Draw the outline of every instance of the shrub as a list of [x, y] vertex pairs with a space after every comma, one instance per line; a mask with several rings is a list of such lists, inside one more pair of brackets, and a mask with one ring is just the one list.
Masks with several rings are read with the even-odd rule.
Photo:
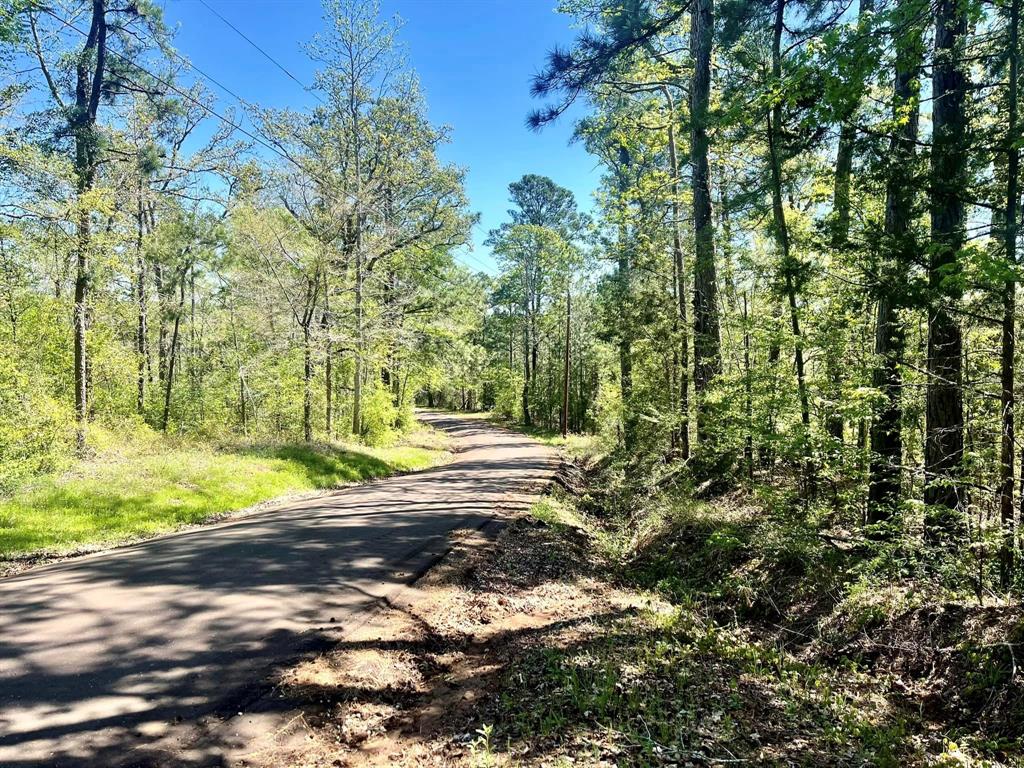
[[73, 437], [73, 414], [68, 406], [56, 400], [40, 389], [33, 379], [15, 366], [13, 356], [0, 347], [0, 494], [11, 492], [16, 485], [27, 477], [53, 469], [66, 456]]
[[391, 392], [387, 389], [379, 386], [375, 386], [364, 393], [362, 408], [362, 433], [361, 437], [367, 444], [377, 446], [387, 444], [395, 438], [396, 428], [400, 420], [399, 410], [395, 407]]

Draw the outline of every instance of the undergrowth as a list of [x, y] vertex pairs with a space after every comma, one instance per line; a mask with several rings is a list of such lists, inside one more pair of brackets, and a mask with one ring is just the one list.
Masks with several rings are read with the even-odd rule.
[[587, 754], [587, 762], [629, 766], [737, 763], [792, 765], [1024, 765], [1024, 686], [1017, 668], [1024, 646], [1024, 620], [1019, 606], [972, 592], [966, 566], [941, 560], [908, 535], [881, 543], [850, 534], [828, 511], [795, 507], [781, 493], [769, 498], [740, 490], [700, 501], [681, 483], [636, 492], [621, 469], [590, 459], [591, 480], [578, 495], [559, 491], [536, 505], [533, 515], [553, 528], [585, 530], [597, 560], [608, 563], [607, 579], [648, 594], [660, 608], [610, 618], [597, 633], [568, 643], [534, 647], [517, 666], [534, 674], [511, 673], [504, 682], [501, 727], [494, 739], [534, 752]]

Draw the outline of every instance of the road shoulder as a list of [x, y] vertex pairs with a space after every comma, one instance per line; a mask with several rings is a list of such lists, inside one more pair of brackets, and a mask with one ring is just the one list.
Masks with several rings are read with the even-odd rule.
[[617, 589], [600, 576], [601, 565], [592, 561], [593, 549], [583, 532], [521, 516], [496, 531], [454, 531], [450, 554], [409, 588], [381, 604], [371, 617], [331, 650], [283, 671], [271, 695], [277, 710], [273, 717], [246, 715], [227, 724], [239, 749], [224, 758], [230, 766], [280, 766], [467, 765], [488, 749], [488, 724], [494, 721], [504, 678], [528, 648], [573, 643], [598, 631], [601, 621], [640, 609], [647, 603], [638, 594]]

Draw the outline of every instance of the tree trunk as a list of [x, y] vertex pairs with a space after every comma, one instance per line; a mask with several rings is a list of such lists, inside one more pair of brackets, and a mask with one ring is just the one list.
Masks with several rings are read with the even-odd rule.
[[330, 324], [331, 319], [329, 305], [330, 295], [327, 275], [325, 270], [323, 290], [324, 294], [324, 305], [321, 317], [321, 331], [323, 335], [324, 350], [325, 354], [324, 361], [325, 422], [326, 439], [329, 443], [333, 438], [333, 352], [331, 341]]
[[566, 318], [565, 333], [562, 402], [560, 420], [560, 427], [562, 438], [566, 437], [568, 429], [569, 413], [570, 362], [571, 320], [571, 294], [567, 288], [566, 295]]
[[[843, 329], [836, 319], [840, 312], [834, 296], [829, 299], [826, 324], [824, 362], [827, 386], [825, 425], [827, 434], [839, 445], [844, 442], [844, 421], [838, 405], [842, 397], [842, 371], [845, 343]], [[846, 122], [841, 127], [837, 151], [833, 203], [834, 217], [832, 239], [832, 249], [839, 252], [847, 247], [850, 227], [850, 190], [856, 129], [852, 122]]]
[[[909, 267], [918, 250], [911, 228], [915, 182], [914, 163], [919, 126], [919, 78], [923, 55], [921, 28], [911, 19], [908, 27], [897, 38], [892, 111], [894, 121], [899, 127], [890, 140], [883, 241], [885, 273], [880, 278], [874, 346], [877, 362], [872, 375], [872, 383], [883, 397], [883, 403], [874, 415], [870, 431], [869, 489], [866, 521], [872, 525], [890, 519], [900, 498], [902, 455], [902, 363], [905, 342], [903, 326], [898, 316], [899, 296], [905, 289]], [[912, 17], [917, 4], [916, 0], [903, 0], [900, 9]]]
[[[537, 373], [539, 365], [539, 334], [537, 326], [537, 321], [540, 311], [538, 289], [537, 285], [539, 279], [535, 271], [534, 277], [530, 284], [533, 288], [533, 299], [528, 299], [530, 306], [529, 314], [530, 326], [530, 343], [531, 371], [530, 394], [535, 395], [537, 386]], [[547, 413], [544, 417], [545, 421], [549, 421], [550, 413], [549, 408], [546, 408]]]
[[179, 289], [180, 297], [175, 317], [169, 350], [165, 386], [164, 401], [161, 422], [161, 429], [164, 433], [168, 429], [173, 387], [173, 383], [177, 353], [181, 317], [184, 310], [185, 296], [185, 274], [184, 269], [179, 279]]
[[[1014, 561], [1015, 520], [1013, 498], [1014, 494], [1015, 382], [1015, 304], [1016, 284], [1012, 279], [1005, 282], [1003, 293], [1002, 339], [1001, 350], [1001, 402], [1002, 424], [999, 499], [1000, 509], [1001, 537], [999, 553], [1001, 586], [1006, 589], [1012, 581]], [[1019, 64], [1019, 28], [1020, 0], [1011, 0], [1009, 24], [1007, 139], [1007, 183], [1004, 230], [1005, 263], [1012, 268], [1016, 267], [1017, 216], [1019, 203], [1018, 90]]]
[[312, 395], [313, 373], [313, 352], [310, 325], [313, 319], [307, 315], [302, 325], [303, 337], [303, 355], [304, 359], [303, 380], [303, 430], [304, 442], [311, 443], [313, 438], [312, 419]]
[[754, 465], [753, 436], [753, 417], [750, 342], [750, 336], [747, 291], [743, 292], [743, 346], [744, 352], [743, 356], [744, 374], [744, 407], [746, 422], [746, 432], [744, 444], [744, 455], [747, 478], [752, 481]]
[[[522, 393], [523, 422], [525, 426], [532, 426], [532, 417], [530, 409], [531, 378], [530, 332], [531, 328], [530, 319], [529, 278], [524, 270], [523, 317], [523, 347], [524, 379]], [[531, 372], [535, 375], [535, 369]]]
[[928, 321], [928, 376], [926, 399], [925, 471], [926, 536], [930, 541], [963, 540], [966, 532], [962, 514], [965, 502], [960, 474], [963, 455], [964, 424], [962, 386], [962, 332], [953, 312], [961, 297], [961, 290], [950, 276], [956, 270], [965, 240], [965, 192], [967, 183], [966, 118], [965, 108], [966, 80], [962, 67], [962, 48], [967, 26], [967, 11], [958, 0], [938, 0], [935, 11], [935, 46], [932, 70], [933, 130], [930, 194], [931, 222], [931, 246], [929, 250], [929, 286], [931, 297]]
[[86, 431], [85, 426], [88, 419], [87, 362], [87, 343], [86, 339], [89, 268], [88, 253], [91, 239], [89, 215], [88, 211], [81, 210], [78, 217], [76, 273], [74, 288], [73, 328], [74, 346], [75, 411], [77, 422], [76, 443], [78, 451], [84, 451], [86, 443]]
[[[859, 108], [864, 87], [863, 82], [858, 82], [856, 95], [851, 104], [850, 112], [842, 122], [837, 150], [833, 198], [832, 249], [837, 252], [844, 251], [848, 246], [850, 225], [851, 183], [855, 143], [857, 134], [854, 119]], [[845, 337], [843, 324], [835, 322], [840, 313], [835, 301], [832, 297], [828, 313], [824, 359], [827, 388], [825, 426], [827, 432], [836, 444], [842, 444], [844, 437], [844, 421], [838, 405], [842, 396], [842, 374], [844, 362]], [[860, 0], [858, 7], [858, 19], [862, 24], [874, 9], [874, 0]]]
[[358, 437], [362, 434], [361, 401], [362, 395], [362, 376], [364, 345], [363, 332], [363, 270], [361, 248], [357, 242], [355, 252], [355, 306], [357, 343], [354, 358], [353, 408], [352, 419], [352, 433]]
[[[804, 457], [805, 480], [809, 485], [812, 479], [809, 449], [810, 429], [810, 410], [805, 371], [804, 342], [800, 326], [795, 275], [800, 269], [791, 251], [788, 228], [784, 210], [782, 180], [782, 164], [778, 140], [781, 131], [782, 111], [781, 101], [776, 99], [769, 116], [767, 128], [767, 139], [771, 177], [773, 220], [777, 245], [779, 250], [785, 290], [789, 308], [791, 330], [794, 343], [794, 357], [803, 431], [801, 450]], [[780, 87], [782, 74], [781, 43], [786, 0], [777, 0], [775, 20], [773, 32], [772, 65], [773, 77]]]
[[508, 369], [510, 373], [514, 370], [514, 340], [515, 330], [513, 321], [514, 311], [514, 306], [511, 300], [509, 304], [508, 323], [509, 328], [508, 347]]
[[142, 201], [142, 184], [140, 180], [139, 197], [137, 215], [136, 260], [136, 284], [135, 288], [138, 314], [136, 336], [137, 372], [137, 413], [143, 416], [145, 409], [146, 385], [147, 381], [146, 366], [147, 328], [146, 281], [145, 257], [143, 252], [144, 220]]
[[678, 310], [676, 327], [679, 335], [679, 422], [678, 437], [680, 455], [684, 460], [689, 458], [690, 452], [689, 397], [689, 348], [687, 306], [687, 292], [685, 264], [680, 228], [679, 181], [679, 170], [674, 125], [674, 103], [670, 92], [667, 87], [662, 89], [669, 107], [668, 140], [672, 202], [671, 206], [673, 222], [672, 236], [674, 289]]
[[[837, 444], [842, 444], [844, 436], [844, 422], [838, 407], [842, 394], [842, 380], [841, 369], [843, 364], [844, 340], [841, 329], [834, 319], [838, 313], [838, 308], [834, 306], [836, 299], [831, 296], [827, 323], [824, 359], [827, 388], [825, 425], [826, 431]], [[850, 188], [852, 171], [854, 142], [856, 137], [856, 131], [852, 121], [842, 124], [838, 145], [833, 200], [834, 217], [832, 239], [832, 249], [839, 251], [847, 247], [850, 223]]]
[[707, 128], [711, 75], [711, 55], [714, 29], [713, 0], [695, 0], [694, 11], [691, 15], [691, 53], [694, 69], [690, 85], [692, 187], [695, 249], [693, 306], [694, 310], [694, 389], [697, 411], [697, 440], [705, 439], [709, 421], [705, 396], [714, 378], [721, 374], [721, 346], [717, 280], [709, 166], [709, 142]]
[[244, 376], [240, 368], [239, 373], [239, 401], [240, 419], [243, 436], [248, 436], [248, 420], [245, 383]]
[[[623, 208], [618, 237], [616, 278], [619, 300], [623, 309], [630, 300], [631, 288], [631, 268], [626, 217], [628, 185], [627, 170], [630, 163], [630, 157], [627, 148], [620, 145], [618, 149], [619, 169], [619, 186], [620, 204]], [[624, 444], [628, 452], [633, 448], [635, 441], [635, 422], [632, 410], [632, 329], [627, 327], [620, 329], [619, 339], [620, 389], [622, 403]]]
[[[856, 83], [857, 92], [851, 101], [849, 113], [842, 122], [837, 150], [833, 200], [833, 221], [832, 246], [835, 250], [847, 247], [849, 234], [851, 201], [850, 193], [856, 131], [854, 120], [863, 96], [864, 82]], [[869, 19], [874, 10], [876, 0], [858, 0], [858, 22], [862, 24]], [[871, 30], [862, 30], [865, 34]]]
[[167, 284], [164, 278], [164, 268], [160, 263], [156, 263], [153, 270], [154, 282], [158, 305], [157, 374], [157, 381], [162, 383], [166, 380], [167, 366], [167, 346], [168, 348], [166, 317], [168, 313], [169, 299], [167, 295]]
[[76, 241], [77, 248], [73, 316], [74, 376], [75, 387], [76, 445], [80, 452], [86, 448], [86, 423], [89, 417], [89, 369], [87, 347], [88, 301], [89, 296], [91, 231], [90, 212], [84, 207], [83, 199], [93, 187], [98, 160], [98, 143], [95, 128], [106, 62], [106, 36], [107, 32], [105, 0], [93, 0], [90, 30], [76, 64], [75, 109], [70, 120], [70, 126], [75, 144], [75, 161], [74, 165], [78, 206]]

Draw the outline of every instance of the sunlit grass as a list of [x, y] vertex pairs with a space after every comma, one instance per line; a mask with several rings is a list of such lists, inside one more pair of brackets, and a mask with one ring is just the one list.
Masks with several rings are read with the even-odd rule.
[[556, 448], [566, 458], [573, 461], [592, 459], [607, 452], [608, 446], [604, 445], [598, 434], [570, 432], [563, 437], [560, 431], [539, 426], [526, 426], [520, 423], [507, 420], [492, 412], [480, 412], [472, 414], [459, 414], [460, 417], [479, 418], [526, 435], [545, 445]]
[[62, 474], [42, 477], [0, 501], [0, 559], [36, 552], [63, 553], [87, 546], [115, 544], [172, 530], [285, 495], [333, 487], [441, 464], [447, 456], [441, 436], [420, 430], [391, 447], [287, 444], [263, 446], [213, 446], [143, 435], [120, 442], [100, 439], [97, 454]]

